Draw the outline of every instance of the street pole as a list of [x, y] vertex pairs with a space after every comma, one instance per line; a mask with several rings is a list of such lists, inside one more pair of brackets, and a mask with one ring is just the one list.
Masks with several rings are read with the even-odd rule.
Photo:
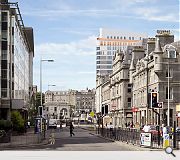
[[169, 58], [168, 61], [168, 107], [167, 118], [168, 116], [167, 121], [167, 125], [170, 126], [170, 107], [169, 103], [170, 95], [170, 87], [169, 80], [170, 76], [169, 78], [170, 74], [169, 65]]
[[40, 61], [40, 88], [41, 102], [40, 103], [41, 105], [39, 109], [40, 123], [41, 123], [40, 127], [41, 131], [42, 134], [42, 115], [40, 115], [41, 113], [40, 114], [40, 109], [41, 107], [43, 113], [43, 104], [42, 91], [42, 62], [45, 61], [49, 62], [53, 62], [55, 61], [50, 59], [44, 60], [41, 58]]
[[[42, 105], [42, 57], [40, 60], [40, 91], [41, 99], [40, 103], [41, 101], [40, 105], [41, 105], [39, 109], [39, 113], [40, 119], [40, 131], [42, 134], [42, 114], [41, 116], [42, 111], [43, 111]], [[42, 110], [41, 112], [40, 110]]]
[[40, 103], [42, 107], [42, 58], [40, 61], [40, 89], [41, 99], [41, 103]]

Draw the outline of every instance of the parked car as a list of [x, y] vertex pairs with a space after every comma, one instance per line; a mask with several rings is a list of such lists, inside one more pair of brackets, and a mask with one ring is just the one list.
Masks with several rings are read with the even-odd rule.
[[[154, 135], [158, 135], [158, 128], [157, 127], [159, 126], [149, 125], [145, 125], [142, 130], [142, 132], [149, 132], [153, 134]], [[161, 135], [161, 131], [160, 129], [160, 133]]]
[[177, 127], [176, 130], [177, 133], [180, 133], [180, 127]]

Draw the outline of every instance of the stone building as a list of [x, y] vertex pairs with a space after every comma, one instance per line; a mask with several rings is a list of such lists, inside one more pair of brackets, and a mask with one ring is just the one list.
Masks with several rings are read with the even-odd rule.
[[[164, 124], [172, 126], [174, 121], [176, 121], [176, 117], [177, 113], [176, 109], [180, 102], [180, 54], [180, 42], [174, 42], [174, 35], [171, 34], [170, 31], [163, 30], [159, 30], [157, 33], [156, 38], [148, 38], [143, 45], [139, 46], [135, 46], [125, 51], [118, 51], [115, 55], [113, 61], [113, 71], [108, 80], [105, 76], [97, 76], [96, 83], [96, 103], [97, 113], [101, 113], [101, 115], [107, 115], [111, 118], [114, 126], [117, 127], [124, 127], [126, 123], [133, 121], [135, 127], [139, 127], [145, 124], [152, 124], [156, 125], [164, 123]], [[153, 94], [157, 95], [157, 102], [154, 108], [152, 108], [152, 96]], [[103, 107], [104, 105], [108, 105], [108, 114], [106, 113], [104, 114]], [[158, 115], [160, 115], [160, 122], [158, 119]]]
[[113, 125], [117, 127], [124, 127], [126, 123], [130, 123], [132, 121], [131, 98], [132, 97], [131, 90], [131, 86], [129, 83], [129, 71], [130, 61], [129, 61], [131, 56], [128, 49], [126, 52], [121, 51], [117, 51], [114, 58], [113, 65], [113, 72], [110, 76], [110, 81], [111, 81], [110, 85], [111, 97], [111, 108], [110, 106], [111, 115], [113, 118]]
[[[50, 116], [54, 116], [56, 118], [64, 117], [69, 118], [74, 116], [78, 116], [81, 114], [88, 114], [92, 111], [95, 111], [95, 92], [93, 89], [91, 90], [87, 88], [86, 90], [76, 91], [78, 90], [59, 91], [49, 91], [49, 90], [45, 92], [45, 102], [46, 114]], [[67, 115], [64, 115], [65, 111], [61, 112], [62, 108], [64, 111], [66, 107]], [[54, 111], [53, 109], [54, 107]]]
[[[147, 44], [147, 49], [145, 52], [142, 47], [134, 48], [133, 53], [130, 70], [130, 83], [132, 83], [133, 89], [133, 118], [134, 124], [140, 124], [138, 125], [149, 124], [153, 124], [155, 125], [164, 123], [164, 124], [172, 126], [174, 121], [176, 120], [176, 107], [180, 102], [180, 62], [179, 47], [177, 42], [174, 42], [174, 35], [171, 35], [170, 31], [166, 31], [162, 30], [157, 32], [156, 38], [149, 38]], [[157, 93], [157, 100], [160, 108], [162, 104], [162, 109], [157, 107], [153, 109], [160, 114], [160, 122], [158, 122], [158, 118], [157, 114], [153, 111], [151, 101], [152, 93]]]

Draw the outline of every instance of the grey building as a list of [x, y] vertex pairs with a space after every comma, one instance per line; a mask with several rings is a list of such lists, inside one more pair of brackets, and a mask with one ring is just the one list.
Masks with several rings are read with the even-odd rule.
[[[164, 124], [172, 126], [174, 121], [176, 120], [176, 107], [180, 102], [180, 67], [179, 42], [174, 42], [174, 35], [171, 35], [170, 31], [163, 30], [159, 30], [157, 33], [156, 38], [149, 38], [147, 44], [147, 49], [146, 53], [142, 47], [136, 48], [133, 51], [133, 53], [130, 70], [130, 81], [133, 86], [133, 118], [134, 124], [140, 124], [138, 125], [149, 124], [153, 124], [155, 125], [164, 123]], [[153, 111], [152, 106], [152, 97], [153, 93], [157, 94], [157, 101], [159, 105], [153, 109], [160, 114], [160, 121], [159, 123], [157, 114]]]
[[[47, 113], [47, 115], [52, 115], [52, 106], [57, 107], [58, 105], [61, 109], [64, 105], [64, 108], [66, 108], [68, 112], [67, 113], [70, 117], [75, 116], [82, 114], [88, 114], [92, 111], [95, 111], [95, 90], [93, 89], [91, 90], [87, 88], [86, 90], [77, 91], [77, 90], [59, 91], [49, 91], [49, 90], [45, 92], [45, 105], [44, 103]], [[54, 113], [53, 116], [56, 115], [55, 117], [59, 118], [58, 114]], [[61, 115], [64, 116], [64, 115], [65, 114]], [[57, 110], [59, 109], [55, 109]], [[60, 112], [60, 108], [59, 110]]]
[[0, 21], [1, 25], [0, 26], [1, 43], [0, 55], [1, 59], [0, 72], [0, 82], [1, 80], [0, 87], [0, 117], [3, 119], [10, 119], [10, 112], [14, 109], [26, 114], [23, 115], [27, 118], [27, 110], [30, 105], [30, 99], [32, 94], [33, 78], [33, 68], [34, 46], [33, 29], [30, 27], [25, 27], [23, 22], [21, 13], [17, 3], [9, 3], [8, 0], [2, 0], [0, 7], [0, 16], [1, 14]]

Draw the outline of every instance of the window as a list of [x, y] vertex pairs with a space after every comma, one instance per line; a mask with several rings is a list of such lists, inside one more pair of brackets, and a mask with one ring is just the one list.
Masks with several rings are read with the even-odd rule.
[[2, 79], [1, 82], [1, 87], [3, 88], [7, 88], [7, 80], [6, 79]]
[[129, 40], [131, 40], [131, 37], [129, 37]]
[[7, 79], [7, 70], [1, 70], [1, 72], [2, 78]]
[[96, 50], [100, 50], [100, 47], [96, 47]]
[[49, 111], [49, 107], [47, 107], [46, 110]]
[[7, 69], [7, 60], [2, 60], [1, 63], [1, 69]]
[[[173, 88], [171, 87], [169, 87], [169, 99], [173, 99]], [[166, 87], [166, 99], [168, 99], [168, 87]]]
[[7, 41], [7, 31], [2, 31], [2, 40]]
[[2, 50], [7, 50], [7, 41], [2, 41], [2, 47], [1, 45]]
[[166, 69], [166, 78], [170, 77], [171, 79], [173, 76], [173, 69], [169, 69], [169, 77], [168, 74], [168, 69]]
[[168, 53], [168, 58], [176, 58], [176, 51], [174, 50], [169, 50]]
[[1, 17], [2, 21], [7, 21], [7, 12], [2, 12]]
[[128, 98], [128, 108], [131, 108], [131, 98]]
[[100, 56], [97, 56], [97, 59], [100, 59]]
[[7, 22], [2, 22], [2, 28], [0, 28], [4, 31], [6, 31], [8, 27], [7, 26]]
[[131, 102], [131, 98], [128, 98], [128, 102]]
[[132, 92], [131, 91], [131, 88], [128, 88], [128, 93]]
[[150, 60], [153, 60], [153, 56], [150, 56]]
[[54, 107], [54, 111], [56, 112], [57, 111], [57, 107]]
[[132, 40], [134, 40], [134, 37], [132, 37]]
[[124, 37], [124, 41], [126, 39], [125, 35]]

